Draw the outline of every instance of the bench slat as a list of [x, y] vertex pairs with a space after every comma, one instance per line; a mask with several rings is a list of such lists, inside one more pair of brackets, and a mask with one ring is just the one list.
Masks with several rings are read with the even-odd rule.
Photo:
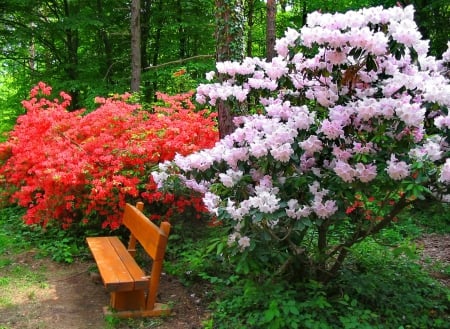
[[144, 289], [148, 289], [149, 285], [149, 280], [145, 276], [145, 274], [136, 263], [135, 261], [117, 237], [88, 237], [87, 242], [91, 250], [100, 272], [105, 287], [107, 291], [127, 291]]
[[134, 290], [141, 290], [149, 288], [149, 278], [136, 262], [134, 258], [128, 251], [121, 241], [120, 241], [118, 237], [110, 237], [110, 243], [112, 244], [123, 263], [126, 267], [134, 282]]
[[153, 260], [158, 261], [163, 259], [167, 243], [168, 237], [160, 228], [152, 222], [141, 212], [135, 207], [129, 204], [126, 204], [123, 219], [123, 223], [133, 234]]

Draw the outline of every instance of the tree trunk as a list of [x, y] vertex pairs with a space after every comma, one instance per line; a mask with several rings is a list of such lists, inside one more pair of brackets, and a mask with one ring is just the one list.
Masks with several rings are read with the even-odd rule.
[[304, 2], [303, 0], [302, 7], [302, 26], [306, 25], [307, 17], [307, 4], [306, 0]]
[[[112, 44], [106, 29], [99, 29], [98, 33], [100, 38], [103, 42], [104, 50], [104, 66], [102, 65], [100, 72], [104, 77], [105, 81], [110, 84], [112, 83], [113, 69], [112, 70], [113, 64], [113, 49]], [[103, 0], [97, 0], [97, 13], [99, 17], [105, 16], [103, 5]]]
[[[68, 27], [65, 31], [66, 40], [67, 60], [65, 68], [66, 73], [69, 80], [74, 81], [78, 80], [78, 55], [79, 39], [78, 30]], [[78, 3], [75, 3], [72, 7], [69, 2], [70, 1], [64, 0], [64, 9], [65, 17], [69, 18], [79, 11]], [[79, 102], [79, 97], [80, 93], [78, 89], [71, 92], [72, 100], [71, 105], [71, 109], [78, 108]]]
[[276, 33], [276, 17], [277, 5], [276, 0], [267, 0], [266, 11], [267, 15], [266, 32], [266, 59], [269, 63], [276, 55], [275, 49]]
[[248, 0], [247, 3], [248, 7], [247, 22], [248, 28], [246, 44], [246, 56], [251, 57], [252, 57], [252, 51], [253, 35], [254, 15], [254, 0]]
[[141, 13], [140, 17], [141, 33], [141, 62], [142, 68], [147, 68], [150, 64], [150, 60], [149, 55], [147, 49], [147, 45], [149, 41], [150, 35], [150, 22], [152, 11], [153, 0], [144, 0], [141, 3]]
[[180, 59], [188, 57], [187, 56], [187, 40], [185, 30], [183, 26], [183, 9], [181, 0], [177, 0], [176, 4], [177, 6], [177, 18], [178, 28], [179, 48], [179, 57]]
[[[221, 62], [231, 60], [242, 60], [244, 47], [243, 34], [244, 36], [244, 20], [242, 0], [216, 0], [216, 31], [215, 35], [216, 41], [216, 61]], [[234, 131], [235, 127], [233, 123], [233, 117], [230, 104], [219, 99], [216, 106], [218, 111], [219, 135], [222, 138]]]
[[141, 43], [140, 12], [140, 0], [132, 0], [131, 9], [131, 65], [132, 69], [131, 84], [131, 92], [138, 92], [140, 88], [141, 72]]

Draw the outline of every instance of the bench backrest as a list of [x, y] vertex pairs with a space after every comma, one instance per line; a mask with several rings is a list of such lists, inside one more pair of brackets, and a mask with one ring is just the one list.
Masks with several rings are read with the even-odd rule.
[[129, 230], [131, 234], [128, 248], [133, 254], [135, 248], [136, 240], [140, 243], [143, 248], [154, 261], [161, 261], [164, 257], [171, 225], [167, 222], [162, 222], [160, 228], [151, 221], [142, 213], [143, 203], [138, 202], [137, 207], [127, 203], [125, 209], [123, 217], [123, 223]]
[[165, 251], [171, 226], [168, 222], [161, 222], [160, 228], [152, 222], [142, 213], [143, 207], [143, 202], [138, 202], [135, 207], [127, 203], [125, 209], [123, 217], [123, 223], [130, 231], [130, 238], [128, 246], [128, 251], [134, 258], [136, 250], [136, 242], [139, 242], [143, 248], [153, 260], [150, 276], [150, 284], [145, 304], [145, 309], [149, 310], [153, 310], [156, 302], [160, 278]]

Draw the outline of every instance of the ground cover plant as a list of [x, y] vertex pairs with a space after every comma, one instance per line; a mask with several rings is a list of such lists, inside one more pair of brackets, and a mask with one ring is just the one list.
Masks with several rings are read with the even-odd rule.
[[155, 206], [151, 211], [154, 216], [171, 216], [173, 211], [182, 211], [188, 207], [194, 207], [198, 212], [202, 211], [201, 199], [191, 195], [175, 199], [169, 195], [162, 196], [156, 189], [149, 172], [158, 162], [172, 159], [176, 153], [185, 154], [212, 146], [217, 139], [214, 115], [204, 110], [196, 110], [190, 99], [192, 93], [170, 96], [158, 93], [159, 102], [149, 110], [143, 110], [140, 106], [126, 101], [131, 95], [117, 95], [110, 98], [96, 98], [99, 108], [87, 114], [82, 110], [68, 111], [70, 96], [63, 92], [54, 97], [50, 86], [40, 83], [30, 92], [30, 100], [22, 101], [27, 113], [18, 118], [15, 128], [10, 132], [8, 141], [0, 144], [0, 168], [1, 196], [3, 204], [16, 203], [27, 209], [24, 219], [26, 223], [46, 225], [50, 221], [58, 221], [65, 229], [73, 224], [114, 229], [120, 226], [120, 214], [125, 202], [140, 198], [148, 203], [168, 205], [163, 209]]
[[[204, 323], [205, 328], [386, 328], [447, 328], [450, 319], [449, 288], [430, 276], [430, 269], [421, 262], [423, 249], [419, 241], [425, 233], [435, 232], [441, 234], [441, 244], [444, 250], [448, 235], [436, 228], [447, 226], [448, 220], [444, 214], [448, 211], [448, 204], [441, 207], [431, 207], [419, 210], [408, 210], [402, 215], [400, 221], [351, 248], [345, 267], [337, 278], [325, 284], [314, 280], [297, 281], [280, 278], [266, 278], [261, 276], [256, 281], [242, 273], [238, 273], [222, 251], [215, 252], [217, 244], [227, 232], [225, 227], [194, 227], [185, 222], [175, 225], [175, 234], [167, 255], [166, 271], [177, 276], [188, 288], [202, 286], [203, 295], [198, 295], [210, 303], [211, 318]], [[448, 256], [441, 265], [442, 275], [450, 279]], [[434, 228], [427, 226], [428, 222], [416, 221], [417, 213], [426, 218], [434, 218]]]

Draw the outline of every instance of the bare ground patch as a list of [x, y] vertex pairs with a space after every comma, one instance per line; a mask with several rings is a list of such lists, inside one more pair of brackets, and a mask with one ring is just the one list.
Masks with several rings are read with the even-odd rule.
[[[131, 321], [123, 321], [119, 324], [112, 325], [111, 319], [105, 319], [103, 312], [103, 307], [109, 304], [109, 296], [101, 284], [92, 279], [89, 269], [94, 264], [90, 262], [78, 262], [68, 265], [56, 263], [48, 259], [36, 259], [34, 251], [17, 255], [12, 263], [0, 268], [0, 275], [3, 279], [0, 283], [0, 329], [43, 329], [47, 328], [76, 329], [93, 328], [97, 329], [108, 328], [141, 328], [180, 329], [201, 328], [201, 322], [207, 316], [205, 309], [195, 293], [189, 291], [177, 280], [167, 275], [163, 275], [161, 279], [160, 296], [164, 303], [169, 302], [173, 307], [173, 315], [169, 317]], [[9, 276], [17, 278], [14, 282], [10, 282]]]
[[421, 260], [421, 264], [430, 272], [430, 275], [448, 287], [450, 287], [450, 277], [446, 268], [450, 267], [450, 234], [443, 235], [441, 234], [431, 233], [433, 234], [426, 234], [422, 236], [418, 243], [423, 249]]

